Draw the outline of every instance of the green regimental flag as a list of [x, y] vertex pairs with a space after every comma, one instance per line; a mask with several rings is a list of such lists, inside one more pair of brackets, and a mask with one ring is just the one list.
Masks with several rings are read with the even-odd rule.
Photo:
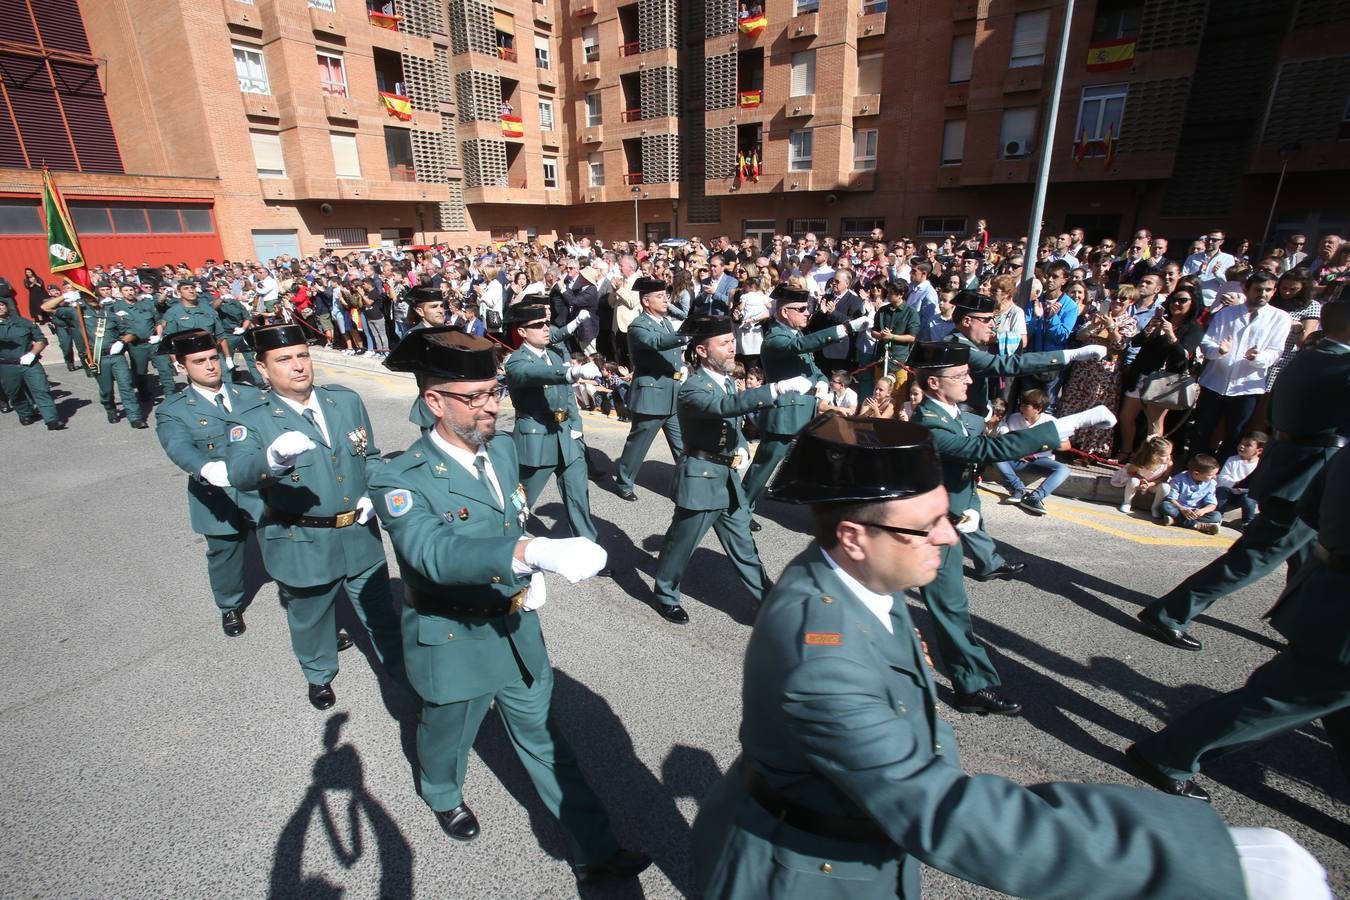
[[95, 296], [83, 253], [80, 248], [78, 236], [70, 218], [67, 207], [48, 170], [43, 169], [43, 204], [47, 230], [47, 240], [49, 251], [49, 267], [53, 274], [59, 274], [74, 287], [90, 295]]

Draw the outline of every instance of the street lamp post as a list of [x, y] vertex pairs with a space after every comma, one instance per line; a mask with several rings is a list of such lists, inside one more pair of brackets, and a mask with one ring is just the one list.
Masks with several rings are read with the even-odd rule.
[[631, 193], [633, 197], [634, 207], [634, 243], [641, 244], [639, 217], [639, 200], [643, 191], [640, 186], [632, 186]]
[[1291, 156], [1302, 149], [1301, 144], [1292, 141], [1281, 146], [1278, 151], [1281, 161], [1281, 170], [1274, 193], [1268, 217], [1263, 233], [1263, 248], [1269, 249], [1271, 238], [1271, 232], [1279, 198], [1285, 178], [1288, 162]]

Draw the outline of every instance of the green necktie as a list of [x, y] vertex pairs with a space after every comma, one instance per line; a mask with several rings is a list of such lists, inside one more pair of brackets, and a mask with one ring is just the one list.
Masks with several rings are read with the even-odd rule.
[[480, 482], [484, 485], [498, 507], [502, 509], [502, 499], [499, 495], [493, 482], [489, 477], [486, 468], [486, 457], [481, 454], [476, 454], [474, 461], [474, 467]]

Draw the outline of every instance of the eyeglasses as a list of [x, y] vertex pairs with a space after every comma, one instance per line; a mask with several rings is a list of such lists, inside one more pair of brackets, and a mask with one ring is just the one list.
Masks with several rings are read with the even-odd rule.
[[994, 320], [994, 316], [984, 316], [966, 315], [967, 319], [980, 322], [989, 323]]
[[429, 389], [434, 393], [449, 398], [454, 398], [463, 402], [472, 409], [482, 409], [493, 399], [500, 400], [505, 392], [503, 387], [496, 388], [467, 394], [445, 391], [437, 389]]
[[923, 538], [928, 538], [936, 528], [924, 530], [904, 528], [903, 527], [868, 523], [857, 523], [862, 525], [866, 528], [876, 529], [890, 533], [899, 534]]
[[1203, 239], [1207, 242], [1218, 242], [1224, 240], [1223, 236], [1208, 235]]
[[951, 379], [961, 381], [974, 381], [971, 375], [968, 371], [963, 373], [948, 375], [939, 375], [934, 377], [945, 379]]

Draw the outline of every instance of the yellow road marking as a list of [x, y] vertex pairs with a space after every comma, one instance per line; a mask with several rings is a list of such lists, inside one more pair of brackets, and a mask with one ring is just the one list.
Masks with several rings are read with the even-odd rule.
[[[1118, 511], [1079, 505], [1071, 506], [1063, 503], [1051, 501], [1046, 503], [1047, 515], [1053, 518], [1079, 525], [1142, 545], [1157, 546], [1202, 547], [1224, 550], [1236, 539], [1226, 536], [1222, 531], [1217, 536], [1204, 535], [1198, 532], [1173, 528], [1164, 529], [1151, 521], [1137, 518], [1126, 518]], [[1157, 534], [1150, 536], [1107, 524], [1102, 519], [1143, 525], [1156, 530]], [[1005, 495], [982, 488], [989, 496], [1002, 499]]]

